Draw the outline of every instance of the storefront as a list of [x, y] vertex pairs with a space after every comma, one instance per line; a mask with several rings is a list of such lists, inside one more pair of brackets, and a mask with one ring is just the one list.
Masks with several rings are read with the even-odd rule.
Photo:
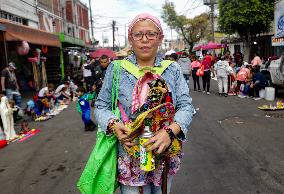
[[[11, 61], [15, 62], [17, 69], [17, 73], [18, 79], [21, 89], [26, 90], [36, 89], [37, 90], [46, 85], [47, 81], [50, 82], [57, 82], [61, 80], [61, 74], [59, 53], [61, 44], [60, 43], [57, 35], [40, 30], [35, 29], [27, 26], [15, 24], [10, 22], [6, 20], [0, 19], [0, 25], [5, 27], [3, 32], [1, 29], [0, 35], [0, 39], [1, 43], [0, 47], [1, 57], [1, 71], [7, 63]], [[56, 79], [51, 79], [55, 75]], [[50, 68], [54, 68], [50, 70]]]
[[86, 50], [86, 46], [87, 46], [83, 40], [66, 35], [66, 34], [61, 33], [59, 34], [58, 34], [60, 42], [61, 42], [61, 49], [60, 56], [62, 65], [63, 63], [62, 75], [70, 75], [73, 79], [78, 80], [76, 79], [80, 80], [82, 75], [81, 65], [86, 59], [86, 54], [88, 51]]
[[273, 37], [271, 37], [271, 45], [273, 46], [274, 50], [279, 57], [284, 51], [284, 0], [282, 0], [275, 3], [275, 11], [274, 15], [275, 21], [274, 25], [275, 33]]

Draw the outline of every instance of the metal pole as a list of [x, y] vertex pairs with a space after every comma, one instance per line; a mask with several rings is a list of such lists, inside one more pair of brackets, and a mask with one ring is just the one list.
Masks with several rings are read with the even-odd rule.
[[215, 40], [214, 33], [214, 1], [212, 0], [210, 0], [210, 5], [211, 9], [210, 14], [211, 19], [210, 17], [211, 21], [211, 34], [212, 32], [211, 40], [214, 44]]
[[6, 37], [5, 33], [7, 32], [3, 32], [3, 39], [4, 47], [5, 57], [6, 67], [8, 64], [8, 59], [7, 54], [8, 56], [7, 49]]
[[89, 3], [90, 15], [91, 29], [92, 40], [93, 38], [94, 40], [94, 36], [93, 25], [92, 12], [91, 4], [91, 0], [89, 0]]
[[113, 20], [112, 25], [113, 39], [113, 52], [115, 49], [114, 50], [115, 45], [115, 29], [116, 21]]

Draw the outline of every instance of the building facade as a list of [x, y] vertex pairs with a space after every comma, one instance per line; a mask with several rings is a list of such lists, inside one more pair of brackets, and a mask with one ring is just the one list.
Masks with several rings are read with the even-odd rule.
[[[65, 64], [70, 64], [68, 53], [69, 47], [76, 48], [79, 52], [90, 45], [88, 7], [79, 0], [8, 0], [0, 0], [0, 70], [2, 70], [9, 61], [14, 61], [18, 67], [19, 65], [18, 71], [29, 72], [34, 70], [30, 63], [29, 58], [35, 57], [35, 51], [41, 50], [39, 56], [45, 58], [47, 80], [50, 82], [58, 82], [64, 78], [65, 70]], [[18, 48], [22, 41], [27, 41], [31, 50], [25, 55], [18, 54]], [[31, 71], [27, 71], [28, 67], [30, 67]], [[35, 73], [31, 73], [30, 76]]]

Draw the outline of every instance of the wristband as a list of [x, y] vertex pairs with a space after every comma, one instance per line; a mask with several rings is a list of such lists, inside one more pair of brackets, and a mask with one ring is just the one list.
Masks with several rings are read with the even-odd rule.
[[168, 134], [171, 141], [172, 143], [173, 139], [174, 141], [175, 135], [172, 130], [172, 129], [166, 126], [166, 127], [163, 128], [163, 130], [165, 130]]

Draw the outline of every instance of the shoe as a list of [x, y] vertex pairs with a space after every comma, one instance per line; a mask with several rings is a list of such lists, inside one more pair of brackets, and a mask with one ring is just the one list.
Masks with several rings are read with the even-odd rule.
[[194, 91], [197, 91], [195, 88]]
[[210, 92], [205, 93], [208, 95], [210, 95]]
[[247, 96], [240, 94], [237, 96], [240, 98], [246, 98]]
[[224, 97], [227, 97], [229, 95], [226, 93], [225, 92]]
[[203, 89], [202, 93], [206, 93], [205, 89], [204, 91]]
[[198, 89], [198, 92], [201, 92], [201, 89]]
[[257, 100], [263, 99], [260, 97], [255, 97], [252, 99]]
[[219, 93], [220, 98], [222, 95], [222, 93]]

